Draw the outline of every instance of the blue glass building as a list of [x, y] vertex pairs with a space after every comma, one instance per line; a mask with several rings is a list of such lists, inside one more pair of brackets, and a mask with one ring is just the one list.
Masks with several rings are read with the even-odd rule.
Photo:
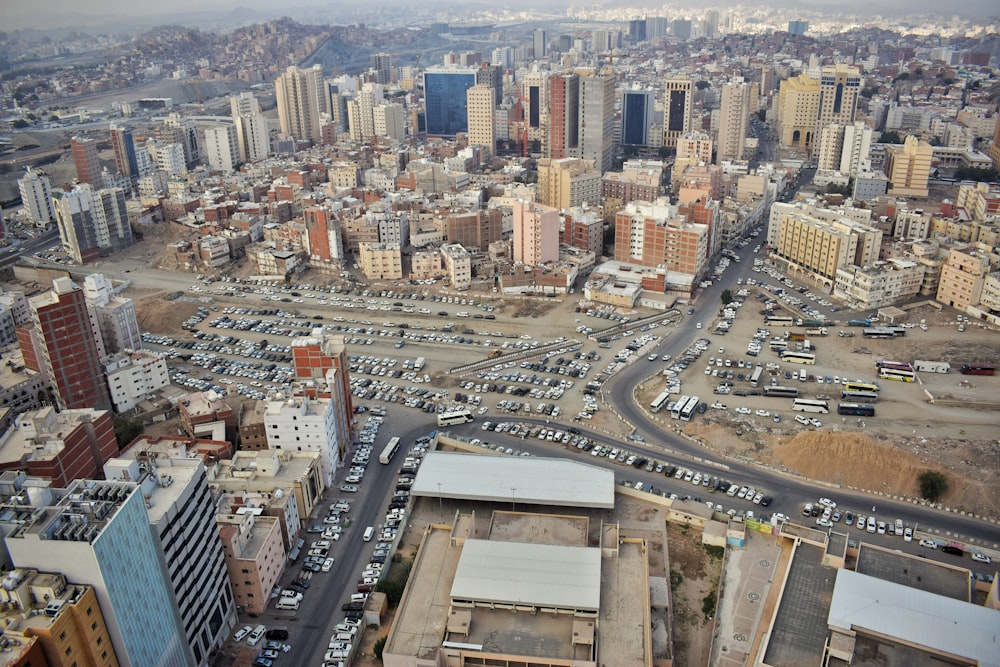
[[655, 97], [653, 91], [634, 90], [624, 91], [622, 106], [622, 117], [621, 144], [633, 146], [649, 146], [649, 129], [652, 119]]
[[458, 132], [468, 132], [467, 98], [466, 91], [476, 84], [476, 68], [441, 68], [427, 70], [424, 74], [424, 91], [427, 134], [435, 136], [455, 136]]

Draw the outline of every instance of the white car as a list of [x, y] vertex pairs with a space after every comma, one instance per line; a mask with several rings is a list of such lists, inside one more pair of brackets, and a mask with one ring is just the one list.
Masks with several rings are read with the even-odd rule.
[[770, 412], [762, 409], [757, 409], [755, 412], [756, 416], [765, 417], [770, 417]]
[[249, 646], [254, 646], [260, 642], [264, 635], [266, 630], [266, 626], [261, 624], [256, 626], [252, 631], [248, 637], [247, 642]]
[[975, 561], [987, 564], [991, 564], [991, 558], [983, 554], [979, 553], [972, 553], [971, 558]]
[[746, 407], [741, 406], [734, 409], [737, 414], [751, 414], [751, 409]]
[[326, 558], [321, 568], [321, 572], [330, 572], [334, 564], [334, 558]]
[[926, 548], [934, 549], [938, 548], [937, 544], [933, 541], [928, 539], [922, 539], [919, 541], [919, 545]]
[[245, 637], [251, 633], [253, 629], [251, 625], [245, 625], [236, 631], [233, 636], [233, 641], [238, 642], [242, 641]]

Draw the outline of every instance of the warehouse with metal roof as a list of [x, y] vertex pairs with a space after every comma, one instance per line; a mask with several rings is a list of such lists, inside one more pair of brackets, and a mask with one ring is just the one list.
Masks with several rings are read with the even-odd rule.
[[614, 476], [612, 471], [567, 459], [555, 458], [503, 456], [489, 456], [458, 452], [431, 451], [423, 458], [410, 493], [416, 496], [490, 502], [610, 509], [614, 508]]
[[526, 608], [568, 612], [580, 615], [596, 615], [600, 607], [601, 567], [601, 552], [598, 548], [469, 539], [465, 543], [455, 574], [451, 590], [452, 604], [457, 607], [468, 606], [515, 605], [520, 608]]

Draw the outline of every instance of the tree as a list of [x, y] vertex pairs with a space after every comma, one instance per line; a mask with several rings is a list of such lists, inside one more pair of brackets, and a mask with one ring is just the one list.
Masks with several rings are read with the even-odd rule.
[[405, 584], [391, 580], [381, 580], [376, 585], [375, 590], [385, 594], [390, 605], [393, 606], [397, 605], [401, 600]]
[[919, 481], [921, 496], [925, 499], [931, 502], [936, 502], [947, 493], [949, 486], [947, 477], [942, 473], [937, 471], [927, 470], [918, 477]]
[[727, 305], [733, 301], [732, 291], [727, 288], [722, 291], [721, 296], [721, 300], [723, 305]]
[[879, 143], [888, 144], [903, 144], [903, 139], [898, 132], [892, 130], [884, 132], [879, 139]]
[[387, 640], [387, 636], [383, 636], [376, 640], [373, 646], [373, 652], [376, 658], [380, 659], [381, 661], [384, 649]]
[[1000, 175], [996, 169], [992, 168], [958, 167], [954, 174], [954, 178], [961, 180], [972, 180], [978, 182], [997, 182]]
[[22, 119], [17, 119], [12, 122], [12, 127], [16, 129], [23, 129], [29, 127], [30, 123], [26, 120]]
[[704, 90], [710, 87], [711, 84], [705, 80], [700, 80], [695, 83], [696, 90]]
[[113, 419], [113, 424], [115, 435], [119, 450], [124, 448], [143, 432], [144, 428], [143, 422], [139, 419], [133, 419], [123, 415], [116, 415]]

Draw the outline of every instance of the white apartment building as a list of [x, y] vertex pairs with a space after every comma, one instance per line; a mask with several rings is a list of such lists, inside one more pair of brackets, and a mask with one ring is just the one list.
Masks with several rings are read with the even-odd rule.
[[22, 202], [29, 221], [37, 227], [44, 227], [55, 221], [55, 213], [52, 203], [50, 182], [48, 176], [29, 166], [24, 177], [17, 181]]
[[320, 455], [324, 484], [330, 487], [335, 472], [341, 464], [337, 436], [337, 410], [331, 398], [311, 398], [304, 396], [288, 396], [277, 391], [269, 397], [266, 403], [264, 418], [268, 446], [272, 449], [315, 452]]
[[833, 295], [846, 301], [850, 308], [856, 310], [870, 310], [890, 305], [918, 295], [924, 276], [925, 266], [908, 259], [892, 258], [884, 262], [879, 262], [877, 266], [866, 269], [853, 264], [837, 270]]
[[111, 357], [105, 364], [105, 371], [112, 402], [117, 413], [123, 413], [134, 408], [142, 401], [151, 397], [154, 392], [170, 383], [169, 373], [165, 359], [160, 355], [146, 351], [134, 352], [126, 351]]
[[440, 250], [444, 268], [454, 289], [461, 290], [468, 289], [471, 285], [472, 274], [471, 257], [467, 250], [461, 244], [447, 244], [442, 246]]
[[208, 163], [212, 169], [228, 173], [233, 172], [239, 164], [240, 160], [239, 156], [237, 132], [235, 126], [230, 124], [226, 124], [205, 129], [205, 150]]

